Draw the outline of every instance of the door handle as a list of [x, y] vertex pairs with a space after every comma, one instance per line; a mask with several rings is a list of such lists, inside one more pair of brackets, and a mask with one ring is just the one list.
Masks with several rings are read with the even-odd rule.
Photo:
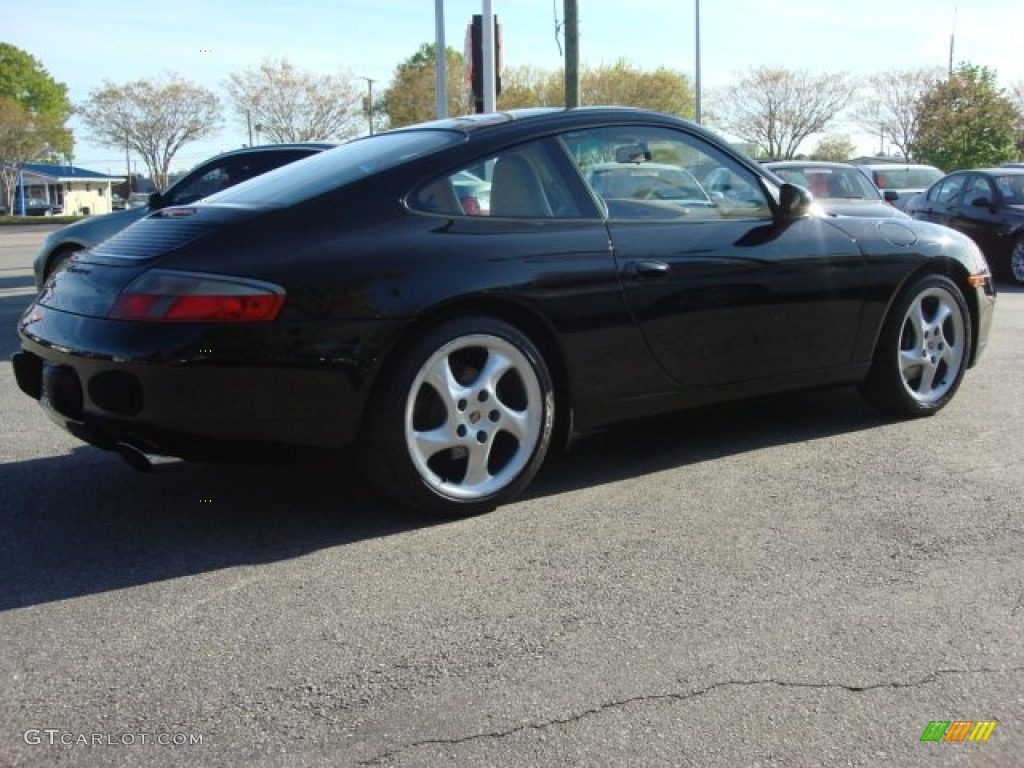
[[630, 279], [635, 280], [642, 280], [667, 276], [671, 267], [665, 262], [657, 260], [633, 260], [625, 263], [624, 268], [625, 275]]

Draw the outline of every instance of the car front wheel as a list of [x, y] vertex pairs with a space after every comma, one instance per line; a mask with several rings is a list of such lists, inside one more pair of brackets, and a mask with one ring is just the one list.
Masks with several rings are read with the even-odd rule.
[[554, 418], [554, 396], [550, 375], [542, 355], [528, 337], [507, 323], [484, 317], [466, 317], [446, 322], [417, 339], [406, 351], [372, 409], [363, 441], [364, 458], [377, 484], [404, 504], [448, 516], [466, 516], [485, 512], [515, 497], [525, 488], [542, 464], [550, 443]]
[[956, 284], [944, 276], [928, 275], [913, 283], [894, 304], [880, 334], [872, 367], [862, 387], [865, 397], [877, 407], [899, 417], [927, 416], [936, 413], [952, 400], [962, 380], [971, 352], [971, 321], [964, 297]]
[[1024, 236], [1020, 236], [1016, 242], [1010, 254], [1010, 272], [1012, 277], [1017, 283], [1024, 284]]

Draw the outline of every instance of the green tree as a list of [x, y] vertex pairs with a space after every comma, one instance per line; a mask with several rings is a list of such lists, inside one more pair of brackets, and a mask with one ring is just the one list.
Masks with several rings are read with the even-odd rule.
[[0, 208], [4, 208], [13, 213], [16, 209], [14, 193], [18, 177], [23, 164], [45, 160], [64, 130], [62, 125], [53, 119], [35, 115], [19, 102], [6, 96], [0, 96], [0, 182], [3, 194], [0, 198]]
[[258, 125], [261, 133], [274, 142], [298, 142], [350, 138], [358, 134], [363, 120], [363, 107], [360, 90], [348, 74], [320, 75], [296, 69], [287, 59], [276, 60], [267, 58], [259, 68], [231, 74], [225, 86], [230, 101], [240, 122], [246, 126]]
[[[621, 59], [611, 65], [581, 68], [580, 100], [583, 105], [615, 105], [639, 107], [689, 117], [693, 116], [695, 109], [695, 94], [688, 77], [684, 74], [665, 68], [648, 71], [640, 70]], [[507, 69], [502, 76], [503, 89], [498, 99], [498, 108], [503, 109], [549, 106], [560, 107], [564, 105], [564, 74], [560, 71], [546, 71], [529, 66]]]
[[[390, 87], [383, 92], [378, 108], [387, 118], [390, 126], [395, 128], [430, 120], [436, 116], [436, 80], [435, 45], [423, 44], [418, 51], [396, 68]], [[453, 49], [447, 47], [446, 54], [448, 115], [465, 115], [473, 111], [472, 104], [465, 81], [465, 67], [462, 55]]]
[[735, 83], [715, 95], [713, 121], [727, 132], [756, 145], [769, 157], [775, 159], [792, 159], [803, 141], [813, 134], [824, 132], [853, 99], [856, 89], [849, 77], [842, 73], [814, 75], [807, 72], [768, 67], [751, 69]]
[[[44, 154], [63, 156], [69, 155], [73, 147], [73, 136], [65, 124], [72, 112], [72, 106], [67, 96], [67, 86], [54, 80], [38, 60], [28, 53], [8, 43], [0, 43], [0, 98], [10, 99], [20, 104], [31, 118], [36, 130], [45, 133], [47, 144]], [[8, 159], [0, 157], [0, 163]]]
[[937, 83], [921, 97], [919, 131], [913, 150], [915, 158], [922, 162], [933, 164], [947, 171], [1001, 164], [1015, 157], [1014, 141], [1017, 113], [1011, 101], [996, 84], [996, 72], [988, 67], [961, 63], [947, 79]]
[[819, 140], [814, 150], [809, 157], [813, 160], [839, 162], [845, 162], [857, 152], [856, 147], [848, 135], [826, 135]]
[[170, 73], [160, 80], [140, 80], [121, 85], [105, 82], [102, 87], [92, 92], [89, 99], [78, 108], [78, 112], [98, 144], [119, 149], [129, 147], [141, 156], [155, 185], [162, 190], [167, 185], [169, 167], [174, 156], [185, 144], [205, 137], [214, 132], [220, 121], [220, 102], [214, 93]]
[[1020, 160], [1024, 159], [1024, 80], [1018, 80], [1008, 88], [1007, 96], [1011, 101], [1016, 111], [1016, 141], [1017, 159]]
[[502, 90], [497, 99], [497, 107], [502, 110], [537, 107], [560, 107], [564, 105], [563, 73], [540, 69], [531, 65], [527, 65], [505, 69], [502, 73]]
[[638, 107], [692, 118], [695, 112], [695, 95], [689, 80], [685, 74], [662, 67], [650, 72], [641, 70], [621, 59], [608, 66], [583, 68], [580, 78], [580, 102], [584, 105], [614, 105]]

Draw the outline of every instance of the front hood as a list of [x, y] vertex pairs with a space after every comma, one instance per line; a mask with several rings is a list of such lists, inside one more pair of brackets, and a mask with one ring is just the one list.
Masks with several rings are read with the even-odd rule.
[[836, 216], [854, 216], [876, 218], [909, 218], [906, 214], [886, 203], [878, 201], [841, 199], [815, 198], [824, 211], [829, 215]]
[[903, 253], [919, 254], [931, 258], [952, 258], [962, 263], [971, 275], [988, 271], [988, 266], [978, 246], [966, 235], [944, 226], [910, 218], [871, 219], [860, 217], [829, 217], [829, 222], [858, 242], [865, 256], [886, 258]]

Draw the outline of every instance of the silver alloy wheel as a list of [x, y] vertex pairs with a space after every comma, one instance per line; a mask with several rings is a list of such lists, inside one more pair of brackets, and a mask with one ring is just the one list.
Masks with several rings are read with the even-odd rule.
[[514, 482], [530, 461], [540, 439], [545, 416], [541, 384], [534, 366], [518, 347], [502, 337], [489, 334], [472, 334], [458, 337], [436, 350], [419, 369], [407, 396], [404, 417], [405, 441], [410, 458], [421, 478], [441, 494], [462, 501], [471, 501], [492, 496]]
[[899, 351], [899, 368], [904, 387], [913, 399], [923, 404], [931, 404], [939, 401], [956, 385], [964, 360], [967, 344], [964, 318], [955, 297], [943, 287], [933, 286], [916, 296], [905, 314], [901, 328]]
[[1024, 237], [1017, 239], [1010, 256], [1010, 261], [1011, 273], [1015, 281], [1019, 283], [1024, 283]]

